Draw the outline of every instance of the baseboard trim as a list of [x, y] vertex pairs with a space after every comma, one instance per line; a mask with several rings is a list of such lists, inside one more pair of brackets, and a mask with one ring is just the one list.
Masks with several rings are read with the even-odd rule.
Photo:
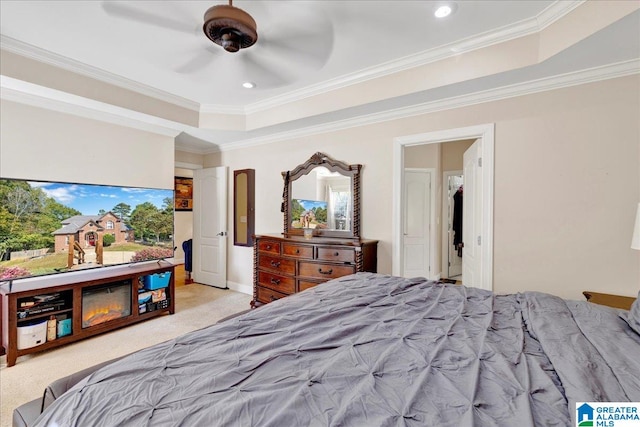
[[253, 294], [253, 286], [251, 285], [247, 285], [234, 282], [230, 281], [227, 281], [227, 285], [230, 290], [236, 291], [244, 294], [251, 295]]

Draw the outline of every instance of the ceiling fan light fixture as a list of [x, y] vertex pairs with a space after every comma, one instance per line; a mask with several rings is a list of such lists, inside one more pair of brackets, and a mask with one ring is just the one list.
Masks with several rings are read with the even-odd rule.
[[230, 1], [230, 5], [217, 5], [210, 8], [205, 12], [203, 30], [205, 34], [210, 40], [219, 45], [229, 52], [236, 52], [244, 48], [252, 46], [258, 39], [256, 21], [247, 13], [241, 9], [232, 6]]

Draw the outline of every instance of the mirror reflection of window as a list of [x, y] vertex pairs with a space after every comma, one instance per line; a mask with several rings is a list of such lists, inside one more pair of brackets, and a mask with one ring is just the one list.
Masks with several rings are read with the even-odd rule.
[[348, 225], [350, 224], [349, 211], [350, 195], [349, 191], [336, 191], [331, 188], [330, 197], [330, 203], [332, 207], [333, 218], [329, 219], [334, 223], [334, 228], [338, 230], [348, 230]]

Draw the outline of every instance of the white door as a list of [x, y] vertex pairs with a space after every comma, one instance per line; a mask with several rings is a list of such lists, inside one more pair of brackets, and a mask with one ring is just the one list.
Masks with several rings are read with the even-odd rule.
[[463, 198], [463, 236], [462, 283], [466, 286], [482, 287], [482, 253], [481, 249], [482, 241], [481, 230], [482, 222], [482, 178], [480, 158], [482, 140], [478, 138], [463, 155], [464, 175]]
[[218, 167], [196, 170], [194, 171], [193, 192], [193, 246], [192, 250], [193, 264], [193, 278], [195, 282], [216, 287], [227, 288], [226, 280], [227, 236], [227, 167]]
[[404, 205], [403, 210], [405, 214], [404, 218], [403, 243], [403, 277], [430, 277], [430, 249], [431, 175], [430, 171], [422, 169], [406, 169], [404, 173], [404, 180], [403, 197]]

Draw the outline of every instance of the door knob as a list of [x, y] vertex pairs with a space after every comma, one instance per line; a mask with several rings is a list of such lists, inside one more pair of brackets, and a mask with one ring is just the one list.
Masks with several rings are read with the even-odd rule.
[[225, 236], [228, 234], [224, 231], [222, 231], [218, 233], [217, 236]]

